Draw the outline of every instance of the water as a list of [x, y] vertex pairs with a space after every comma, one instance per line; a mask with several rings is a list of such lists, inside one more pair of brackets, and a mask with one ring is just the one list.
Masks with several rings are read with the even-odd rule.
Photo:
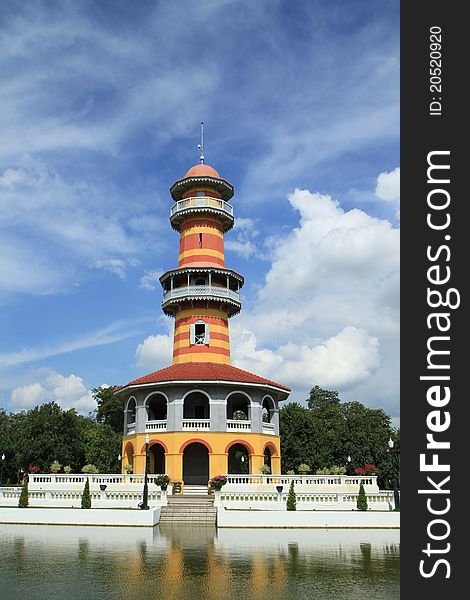
[[0, 525], [0, 600], [121, 600], [357, 600], [394, 600], [399, 598], [399, 532], [395, 530], [288, 530], [190, 528], [182, 527], [145, 529], [139, 528], [121, 528]]

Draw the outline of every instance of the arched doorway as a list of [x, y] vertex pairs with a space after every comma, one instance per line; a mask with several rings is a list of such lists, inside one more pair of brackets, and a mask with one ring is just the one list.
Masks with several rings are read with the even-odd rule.
[[156, 443], [151, 446], [149, 450], [150, 458], [150, 472], [154, 474], [165, 474], [165, 449], [160, 443]]
[[249, 474], [250, 470], [249, 453], [248, 449], [243, 445], [239, 443], [233, 445], [229, 448], [228, 455], [228, 474]]
[[134, 454], [134, 448], [132, 444], [133, 443], [128, 442], [125, 449], [125, 457], [124, 466], [129, 465], [130, 465], [133, 470]]
[[268, 466], [271, 474], [272, 472], [271, 457], [272, 455], [271, 450], [269, 446], [266, 446], [264, 452], [264, 465]]
[[197, 391], [189, 393], [184, 399], [183, 412], [183, 419], [188, 419], [205, 420], [210, 419], [210, 406], [208, 397], [200, 392]]
[[147, 412], [147, 417], [148, 421], [163, 421], [167, 419], [167, 401], [165, 397], [161, 394], [154, 394], [148, 399], [146, 404]]
[[183, 480], [185, 485], [206, 485], [209, 479], [209, 456], [207, 447], [201, 443], [197, 442], [187, 445], [183, 452]]

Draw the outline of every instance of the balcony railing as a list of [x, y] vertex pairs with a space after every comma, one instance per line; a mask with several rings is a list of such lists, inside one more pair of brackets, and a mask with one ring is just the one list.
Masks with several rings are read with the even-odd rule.
[[240, 295], [239, 291], [230, 289], [231, 288], [209, 285], [191, 285], [175, 288], [164, 292], [163, 299], [164, 303], [170, 300], [188, 297], [196, 297], [203, 298], [210, 297], [231, 299], [237, 303], [240, 303]]
[[202, 431], [201, 430], [205, 431], [210, 430], [210, 419], [183, 419], [182, 424], [182, 430]]
[[262, 430], [264, 434], [273, 434], [275, 433], [274, 428], [274, 424], [272, 423], [267, 422], [263, 422], [262, 426]]
[[170, 218], [183, 211], [190, 210], [204, 210], [211, 209], [223, 212], [233, 218], [233, 207], [228, 203], [220, 199], [206, 196], [202, 197], [197, 196], [183, 199], [178, 201], [171, 207], [170, 214]]
[[227, 419], [227, 431], [251, 431], [251, 421], [245, 420], [231, 420]]
[[159, 420], [147, 421], [146, 424], [146, 431], [166, 431], [167, 427], [167, 421], [166, 419], [164, 420]]
[[134, 422], [127, 424], [127, 434], [135, 433], [136, 423]]

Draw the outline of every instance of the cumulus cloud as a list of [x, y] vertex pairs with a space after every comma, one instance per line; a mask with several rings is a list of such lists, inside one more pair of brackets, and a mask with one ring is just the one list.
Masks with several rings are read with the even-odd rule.
[[152, 335], [146, 338], [143, 343], [138, 345], [136, 352], [136, 358], [138, 366], [149, 370], [154, 371], [167, 366], [171, 363], [171, 359], [173, 347], [173, 339], [171, 335], [159, 334], [156, 335]]
[[380, 173], [377, 179], [377, 184], [375, 190], [375, 195], [380, 199], [386, 201], [398, 201], [400, 198], [400, 168], [396, 168], [389, 172], [384, 172]]
[[234, 362], [243, 369], [255, 371], [291, 386], [307, 388], [314, 383], [327, 388], [342, 389], [352, 386], [366, 379], [380, 367], [379, 346], [377, 338], [369, 336], [364, 330], [346, 326], [339, 334], [313, 347], [297, 344], [291, 341], [278, 347], [275, 351], [267, 349], [258, 350], [255, 333], [244, 330], [234, 344]]
[[96, 408], [96, 404], [91, 392], [85, 385], [82, 378], [74, 374], [65, 376], [51, 369], [43, 369], [39, 371], [43, 376], [43, 381], [20, 387], [14, 388], [11, 393], [11, 408], [20, 410], [32, 408], [37, 405], [54, 401], [64, 409], [74, 409], [85, 415]]
[[396, 407], [398, 396], [398, 363], [399, 231], [387, 220], [375, 218], [358, 209], [344, 210], [338, 202], [329, 196], [297, 189], [287, 198], [299, 215], [299, 225], [285, 235], [269, 241], [272, 261], [253, 308], [242, 312], [231, 324], [233, 363], [248, 370], [256, 370], [293, 387], [296, 400], [315, 384], [343, 390], [346, 396], [354, 397], [354, 390], [367, 388], [367, 393], [359, 399], [373, 405], [378, 405], [374, 395], [380, 388], [387, 389], [386, 399], [381, 395], [382, 404]]

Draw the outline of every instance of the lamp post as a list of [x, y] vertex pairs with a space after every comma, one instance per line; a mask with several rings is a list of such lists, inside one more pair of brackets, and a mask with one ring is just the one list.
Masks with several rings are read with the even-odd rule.
[[2, 453], [1, 460], [1, 464], [0, 481], [0, 486], [3, 485], [3, 478], [4, 464], [5, 458], [6, 458], [4, 453]]
[[392, 482], [394, 497], [394, 502], [395, 510], [400, 510], [400, 499], [398, 487], [397, 477], [398, 473], [397, 462], [397, 452], [393, 451], [394, 445], [394, 441], [390, 438], [388, 442], [389, 450], [391, 454], [392, 462]]
[[122, 474], [121, 458], [122, 460], [121, 454], [119, 454], [117, 458], [119, 465], [119, 467]]
[[351, 460], [352, 460], [350, 455], [348, 455], [347, 458], [347, 475], [350, 476], [352, 475], [352, 469]]
[[143, 510], [149, 510], [148, 501], [148, 484], [149, 456], [148, 452], [149, 440], [149, 435], [147, 434], [145, 438], [145, 470], [144, 479], [143, 498], [140, 507]]

